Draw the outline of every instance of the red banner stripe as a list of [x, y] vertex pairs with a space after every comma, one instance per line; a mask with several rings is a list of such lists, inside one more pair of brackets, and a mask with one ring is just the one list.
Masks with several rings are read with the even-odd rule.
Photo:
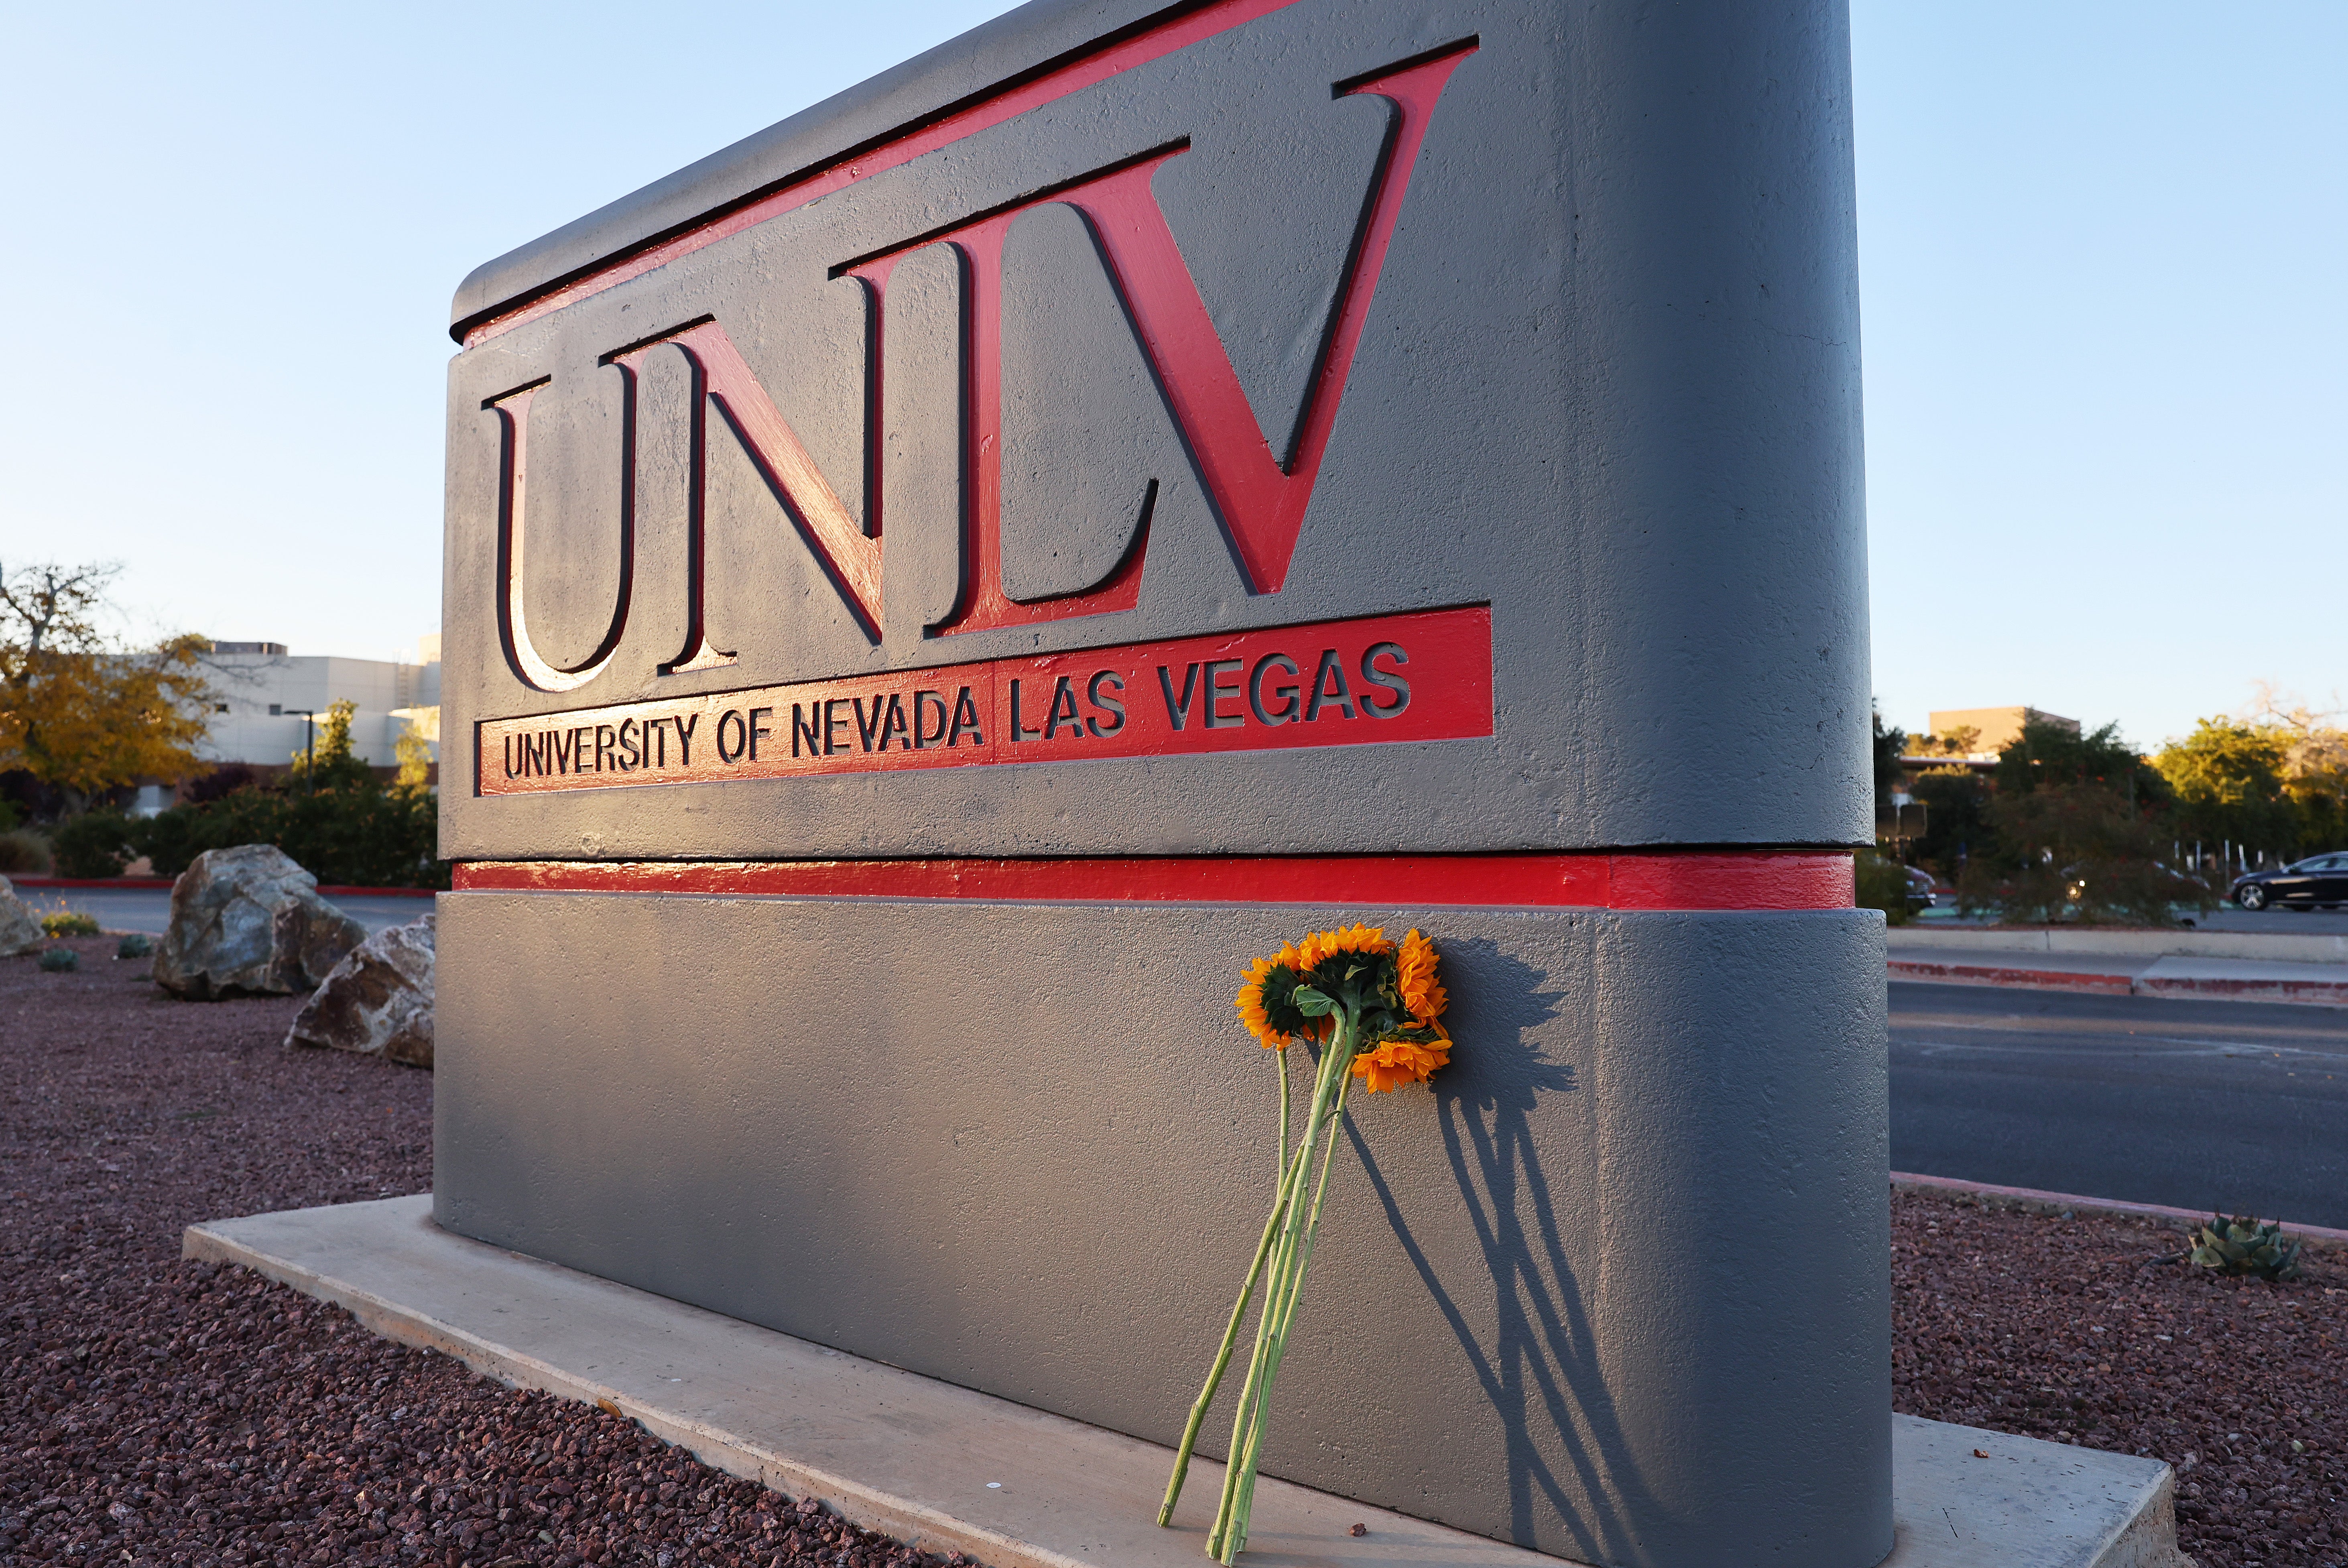
[[967, 899], [1004, 902], [1176, 903], [1748, 911], [1852, 908], [1853, 864], [1847, 852], [1667, 851], [1616, 853], [1312, 857], [1235, 857], [618, 862], [502, 861], [459, 863], [453, 873], [456, 892], [544, 892], [824, 898]]

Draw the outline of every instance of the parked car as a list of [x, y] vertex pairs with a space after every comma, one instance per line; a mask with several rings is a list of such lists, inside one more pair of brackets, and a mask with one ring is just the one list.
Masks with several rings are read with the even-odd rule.
[[2280, 869], [2254, 872], [2234, 879], [2228, 896], [2245, 911], [2257, 911], [2271, 907], [2292, 909], [2335, 908], [2348, 903], [2348, 851], [2313, 856]]

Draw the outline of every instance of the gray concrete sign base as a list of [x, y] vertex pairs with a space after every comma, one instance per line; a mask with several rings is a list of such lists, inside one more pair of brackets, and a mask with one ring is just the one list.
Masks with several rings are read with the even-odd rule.
[[[185, 1232], [185, 1256], [239, 1264], [347, 1309], [376, 1334], [444, 1352], [495, 1379], [586, 1401], [627, 1417], [720, 1469], [798, 1496], [815, 1496], [849, 1519], [935, 1551], [961, 1550], [996, 1568], [1191, 1568], [1221, 1470], [1204, 1460], [1194, 1466], [1176, 1529], [1151, 1524], [1170, 1455], [1165, 1449], [442, 1232], [425, 1195], [217, 1221]], [[1885, 1568], [2190, 1568], [2175, 1543], [2172, 1471], [2160, 1462], [1894, 1416], [1896, 1546]], [[1559, 1559], [1270, 1479], [1260, 1486], [1248, 1560], [1262, 1568], [1529, 1568]]]

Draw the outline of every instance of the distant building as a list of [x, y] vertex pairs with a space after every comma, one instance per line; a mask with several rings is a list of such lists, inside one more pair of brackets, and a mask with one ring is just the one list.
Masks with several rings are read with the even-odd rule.
[[[2053, 725], [2077, 736], [2082, 728], [2079, 721], [2024, 706], [1977, 709], [1933, 711], [1930, 716], [1931, 739], [1944, 743], [1939, 749], [1945, 755], [1980, 761], [1994, 761], [1999, 752], [2020, 738], [2026, 721]], [[1962, 753], [1949, 751], [1945, 743], [1956, 739], [1965, 730], [1972, 731]]]
[[[427, 744], [437, 774], [439, 690], [439, 635], [420, 638], [416, 662], [358, 659], [329, 655], [294, 655], [284, 645], [270, 642], [213, 642], [209, 655], [213, 707], [209, 731], [197, 754], [213, 766], [239, 763], [271, 771], [284, 769], [314, 736], [316, 720], [337, 699], [356, 704], [351, 730], [355, 756], [386, 773], [397, 766], [396, 745], [402, 734], [413, 728]], [[150, 813], [170, 803], [168, 786], [142, 785], [135, 810]]]

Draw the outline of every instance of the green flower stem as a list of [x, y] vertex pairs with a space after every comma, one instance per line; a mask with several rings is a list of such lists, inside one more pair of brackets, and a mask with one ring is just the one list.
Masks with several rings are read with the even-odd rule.
[[1273, 1052], [1280, 1080], [1280, 1119], [1278, 1154], [1276, 1168], [1276, 1191], [1286, 1180], [1289, 1159], [1288, 1142], [1291, 1121], [1291, 1084], [1285, 1047]]
[[[1251, 1358], [1235, 1414], [1232, 1441], [1227, 1455], [1225, 1486], [1210, 1533], [1210, 1553], [1222, 1535], [1230, 1501], [1228, 1456], [1239, 1453], [1251, 1429], [1254, 1404], [1253, 1391], [1260, 1370], [1263, 1338], [1268, 1326], [1274, 1285], [1266, 1285], [1265, 1309], [1259, 1314], [1257, 1343]], [[1276, 1202], [1274, 1219], [1282, 1221], [1293, 1212], [1310, 1165], [1310, 1141], [1300, 1141], [1283, 1175]], [[1273, 1282], [1281, 1278], [1293, 1233], [1293, 1225], [1282, 1222], [1278, 1227], [1272, 1264]], [[1330, 1064], [1324, 1057], [1313, 1103], [1318, 1105]]]
[[[1268, 1392], [1284, 1302], [1292, 1318], [1295, 1296], [1302, 1281], [1298, 1264], [1303, 1254], [1302, 1183], [1323, 1126], [1343, 1097], [1357, 1037], [1358, 1004], [1349, 998], [1323, 1059], [1306, 1123], [1285, 1183], [1287, 1206], [1272, 1277], [1259, 1318], [1256, 1343], [1238, 1407], [1216, 1520], [1207, 1544], [1209, 1554], [1229, 1564], [1244, 1532], [1244, 1514], [1240, 1511], [1254, 1457], [1262, 1448]], [[1329, 1155], [1323, 1154], [1323, 1184]]]
[[1247, 1277], [1231, 1315], [1221, 1344], [1201, 1391], [1191, 1408], [1158, 1520], [1159, 1526], [1168, 1526], [1183, 1486], [1200, 1428], [1231, 1360], [1245, 1313], [1281, 1228], [1290, 1184], [1284, 1169], [1272, 1209], [1268, 1217]]
[[1219, 1554], [1235, 1495], [1231, 1468], [1244, 1449], [1253, 1426], [1255, 1399], [1272, 1317], [1271, 1304], [1277, 1299], [1278, 1283], [1283, 1276], [1294, 1233], [1293, 1216], [1299, 1206], [1293, 1202], [1309, 1170], [1312, 1128], [1323, 1099], [1335, 1052], [1334, 1040], [1331, 1050], [1323, 1055], [1314, 1089], [1306, 1137], [1298, 1146], [1282, 1184], [1282, 1201], [1288, 1210], [1272, 1262], [1272, 1284], [1267, 1287], [1264, 1310], [1259, 1314], [1257, 1335], [1235, 1412], [1223, 1485], [1207, 1547], [1210, 1555]]
[[1323, 1201], [1344, 1116], [1344, 1097], [1350, 1086], [1350, 1055], [1347, 1074], [1339, 1078], [1313, 1198], [1289, 1279], [1285, 1296], [1277, 1302], [1267, 1300], [1266, 1310], [1279, 1315], [1261, 1389], [1256, 1399], [1256, 1418], [1247, 1451], [1224, 1560], [1227, 1564], [1245, 1547], [1262, 1444], [1267, 1433], [1270, 1398], [1298, 1310], [1303, 1285], [1312, 1260]]

